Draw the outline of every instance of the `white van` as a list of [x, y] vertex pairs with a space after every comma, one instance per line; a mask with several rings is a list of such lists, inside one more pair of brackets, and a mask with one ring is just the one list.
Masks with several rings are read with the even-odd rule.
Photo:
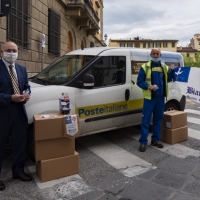
[[[75, 113], [79, 115], [80, 121], [81, 132], [80, 136], [97, 133], [120, 128], [132, 126], [141, 123], [143, 100], [142, 90], [136, 84], [137, 75], [141, 65], [150, 60], [150, 49], [126, 48], [120, 48], [99, 47], [95, 48], [88, 48], [72, 51], [63, 56], [50, 65], [37, 75], [30, 80], [31, 90], [31, 99], [27, 102], [26, 107], [28, 115], [29, 124], [31, 125], [33, 121], [33, 114], [59, 112], [59, 100], [62, 92], [69, 93], [71, 113]], [[174, 109], [179, 110], [184, 110], [186, 98], [175, 89], [173, 87], [173, 83], [169, 83], [170, 93], [165, 106], [166, 110]], [[184, 66], [182, 54], [178, 53], [162, 51], [161, 61], [169, 65], [180, 66]], [[117, 63], [120, 59], [126, 62], [125, 75], [121, 83], [116, 83], [117, 71]], [[33, 128], [29, 128], [31, 133]]]

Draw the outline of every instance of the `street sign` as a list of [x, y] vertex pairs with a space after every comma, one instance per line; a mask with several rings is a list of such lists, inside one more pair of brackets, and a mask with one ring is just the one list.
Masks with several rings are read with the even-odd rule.
[[44, 55], [45, 41], [45, 34], [42, 34], [42, 63], [41, 70], [43, 70], [44, 60]]
[[45, 34], [42, 34], [42, 47], [45, 48]]
[[11, 8], [11, 0], [0, 0], [0, 17], [4, 17], [5, 16], [10, 12]]

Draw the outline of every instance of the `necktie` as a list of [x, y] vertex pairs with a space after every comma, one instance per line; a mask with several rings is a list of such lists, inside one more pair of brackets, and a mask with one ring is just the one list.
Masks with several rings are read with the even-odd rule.
[[17, 79], [15, 74], [13, 70], [13, 65], [9, 65], [10, 73], [10, 75], [13, 87], [14, 93], [15, 94], [20, 94], [20, 92]]

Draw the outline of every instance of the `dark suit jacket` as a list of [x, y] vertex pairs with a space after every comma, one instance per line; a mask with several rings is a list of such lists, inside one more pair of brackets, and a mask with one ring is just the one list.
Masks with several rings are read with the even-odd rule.
[[[2, 59], [0, 59], [0, 118], [4, 116], [7, 113], [5, 113], [8, 107], [12, 105], [11, 97], [13, 93], [13, 88], [10, 76], [8, 71]], [[15, 62], [15, 66], [17, 74], [19, 87], [21, 93], [21, 95], [24, 90], [29, 89], [30, 91], [30, 86], [28, 82], [28, 78], [26, 68], [16, 63]], [[25, 108], [24, 103], [20, 103], [23, 107], [25, 115], [27, 116]]]

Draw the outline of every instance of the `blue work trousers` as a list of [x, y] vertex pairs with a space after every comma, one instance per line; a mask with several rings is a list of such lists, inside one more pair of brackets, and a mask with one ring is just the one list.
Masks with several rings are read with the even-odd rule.
[[156, 142], [160, 140], [161, 128], [161, 120], [163, 119], [164, 111], [164, 97], [155, 97], [150, 100], [146, 99], [144, 99], [143, 112], [141, 128], [141, 136], [139, 140], [141, 144], [143, 144], [147, 145], [148, 141], [149, 127], [151, 119], [152, 113], [153, 115], [153, 130], [152, 141]]

